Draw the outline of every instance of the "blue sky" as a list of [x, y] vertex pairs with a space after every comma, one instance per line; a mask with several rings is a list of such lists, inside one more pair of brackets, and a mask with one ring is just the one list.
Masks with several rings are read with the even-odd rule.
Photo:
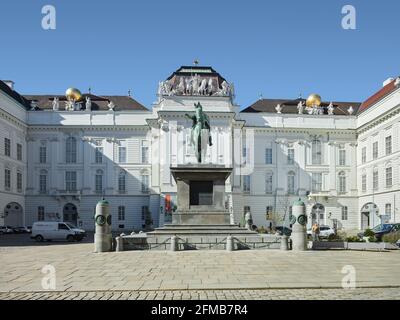
[[[48, 0], [44, 1], [0, 0], [0, 79], [14, 79], [17, 91], [27, 94], [63, 94], [68, 87], [75, 86], [85, 93], [90, 86], [94, 94], [126, 94], [131, 88], [134, 98], [149, 107], [154, 100], [158, 81], [163, 80], [181, 65], [191, 65], [194, 59], [199, 59], [202, 65], [211, 65], [228, 80], [235, 83], [238, 102], [243, 108], [257, 100], [260, 93], [266, 98], [295, 98], [301, 93], [305, 96], [316, 91], [327, 101], [362, 101], [379, 89], [386, 78], [400, 75], [400, 48], [398, 14], [400, 10], [400, 1], [396, 0], [331, 0], [327, 1], [317, 0], [244, 1], [210, 0], [189, 1], [181, 0], [158, 1], [152, 0], [140, 1]], [[41, 8], [47, 4], [55, 5], [57, 12], [57, 30], [45, 31], [41, 28]], [[341, 28], [342, 7], [347, 4], [355, 6], [357, 13], [357, 30], [345, 30]]]

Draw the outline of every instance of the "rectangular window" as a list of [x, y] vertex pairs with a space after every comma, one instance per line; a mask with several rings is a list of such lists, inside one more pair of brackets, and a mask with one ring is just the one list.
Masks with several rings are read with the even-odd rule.
[[272, 148], [266, 148], [265, 153], [265, 164], [269, 165], [273, 163], [272, 158]]
[[346, 176], [344, 175], [340, 175], [339, 178], [339, 192], [341, 193], [345, 193], [346, 191]]
[[322, 163], [322, 143], [318, 140], [314, 140], [312, 143], [312, 164], [317, 165], [323, 164]]
[[47, 150], [46, 146], [41, 146], [39, 150], [39, 162], [42, 163], [42, 164], [47, 162]]
[[39, 192], [43, 194], [47, 193], [47, 176], [43, 174], [41, 174], [39, 178]]
[[250, 175], [246, 175], [244, 176], [243, 177], [243, 192], [249, 193], [251, 188], [251, 177]]
[[126, 147], [122, 146], [121, 146], [119, 147], [118, 148], [118, 155], [119, 163], [125, 163], [127, 162], [126, 151]]
[[266, 209], [266, 220], [269, 221], [273, 219], [274, 218], [273, 215], [273, 207], [271, 206], [267, 206]]
[[385, 138], [385, 143], [386, 155], [388, 155], [392, 154], [392, 136], [389, 136]]
[[378, 190], [379, 185], [379, 181], [378, 170], [375, 170], [373, 173], [373, 190]]
[[99, 174], [101, 173], [95, 175], [95, 191], [97, 194], [101, 194], [103, 191], [103, 174]]
[[120, 221], [124, 221], [125, 219], [125, 206], [119, 206], [118, 209], [118, 220]]
[[288, 149], [287, 161], [288, 165], [294, 165], [295, 157], [295, 153], [294, 149], [290, 148], [291, 149]]
[[45, 208], [43, 206], [39, 206], [38, 209], [38, 221], [44, 221], [45, 219]]
[[118, 181], [118, 189], [119, 193], [125, 193], [126, 189], [126, 178], [125, 174], [121, 173], [119, 176]]
[[388, 188], [392, 187], [393, 184], [391, 183], [393, 182], [392, 179], [392, 167], [388, 167], [387, 169], [386, 167], [386, 187]]
[[248, 149], [244, 147], [242, 150], [242, 162], [244, 165], [248, 163]]
[[366, 157], [367, 153], [366, 151], [366, 147], [363, 147], [362, 150], [362, 162], [363, 164], [366, 163]]
[[322, 191], [322, 173], [312, 173], [312, 191], [314, 192], [318, 192]]
[[6, 190], [10, 190], [11, 188], [11, 170], [9, 169], [5, 169], [5, 174], [4, 179], [5, 177], [4, 184]]
[[273, 192], [273, 177], [272, 173], [267, 173], [266, 176], [266, 193], [269, 194]]
[[341, 166], [345, 166], [346, 164], [346, 150], [344, 149], [340, 149], [339, 152], [339, 165]]
[[142, 193], [146, 193], [149, 192], [149, 176], [147, 175], [142, 175], [141, 178], [141, 189]]
[[289, 174], [288, 177], [288, 194], [294, 194], [295, 192], [295, 176], [293, 174]]
[[21, 172], [17, 172], [17, 190], [18, 192], [22, 192], [22, 174]]
[[21, 144], [17, 144], [17, 160], [22, 161], [22, 146]]
[[364, 175], [362, 175], [362, 191], [365, 192], [367, 191], [367, 177], [364, 173]]
[[374, 142], [373, 145], [373, 158], [374, 160], [378, 158], [378, 142]]
[[390, 219], [391, 219], [392, 211], [392, 205], [389, 203], [385, 205], [385, 215]]
[[149, 162], [149, 150], [148, 141], [142, 141], [141, 150], [141, 163], [144, 164], [148, 164]]
[[142, 216], [141, 214], [142, 221], [145, 221], [146, 219], [146, 217], [148, 213], [148, 206], [142, 206]]
[[101, 164], [103, 161], [103, 147], [96, 147], [95, 152], [95, 163], [97, 164]]
[[77, 190], [77, 175], [75, 171], [67, 171], [66, 174], [66, 191], [73, 192]]
[[342, 209], [342, 219], [343, 221], [347, 221], [348, 219], [348, 208], [347, 206], [343, 206]]
[[10, 139], [6, 138], [4, 138], [5, 150], [5, 156], [6, 156], [10, 157], [11, 155], [11, 143]]
[[191, 137], [189, 133], [187, 136], [186, 134], [186, 138], [184, 142], [185, 144], [185, 146], [186, 156], [190, 156], [194, 155], [194, 146], [193, 148], [191, 141]]
[[66, 163], [76, 163], [77, 161], [77, 142], [76, 138], [72, 137], [68, 137], [66, 141]]

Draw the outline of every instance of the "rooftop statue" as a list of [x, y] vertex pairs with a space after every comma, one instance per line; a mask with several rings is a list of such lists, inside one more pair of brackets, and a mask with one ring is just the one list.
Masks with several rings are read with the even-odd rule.
[[195, 104], [196, 109], [194, 117], [189, 115], [190, 114], [185, 114], [185, 116], [193, 121], [191, 132], [191, 136], [190, 143], [194, 148], [196, 156], [198, 163], [202, 163], [206, 155], [207, 149], [207, 144], [212, 147], [212, 138], [210, 133], [211, 127], [209, 118], [203, 111], [201, 103]]

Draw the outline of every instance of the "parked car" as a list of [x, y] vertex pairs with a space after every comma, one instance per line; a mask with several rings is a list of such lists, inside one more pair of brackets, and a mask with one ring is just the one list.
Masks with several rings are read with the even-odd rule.
[[9, 234], [14, 233], [13, 227], [9, 226], [0, 226], [0, 233], [5, 234]]
[[[400, 223], [396, 223], [398, 224], [380, 224], [371, 229], [371, 230], [374, 234], [376, 239], [379, 241], [381, 241], [383, 236], [386, 234], [393, 232], [399, 231], [400, 229]], [[365, 231], [363, 232], [358, 233], [358, 237], [361, 238], [365, 237]]]
[[[336, 233], [334, 229], [333, 228], [329, 226], [322, 225], [320, 226], [320, 230], [319, 237], [322, 238], [328, 238], [330, 236], [335, 234]], [[312, 230], [310, 229], [307, 230], [307, 235], [311, 237], [312, 235]]]
[[86, 236], [86, 232], [69, 223], [63, 222], [45, 222], [35, 222], [32, 227], [32, 233], [31, 238], [39, 242], [46, 240], [66, 240], [71, 242], [74, 241], [80, 241]]
[[275, 229], [282, 235], [290, 236], [292, 232], [292, 229], [285, 226], [277, 226]]
[[17, 227], [13, 228], [14, 233], [31, 233], [31, 230], [27, 227]]

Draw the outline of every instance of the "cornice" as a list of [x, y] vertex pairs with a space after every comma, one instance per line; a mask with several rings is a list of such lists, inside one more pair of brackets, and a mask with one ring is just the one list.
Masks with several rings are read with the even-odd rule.
[[28, 127], [24, 122], [18, 119], [12, 115], [2, 109], [0, 109], [0, 118], [6, 121], [7, 122], [12, 124], [24, 130], [26, 130]]
[[359, 135], [365, 133], [369, 131], [383, 123], [399, 114], [400, 114], [400, 105], [397, 105], [397, 106], [393, 108], [389, 111], [388, 112], [383, 114], [377, 118], [369, 122], [356, 130]]

